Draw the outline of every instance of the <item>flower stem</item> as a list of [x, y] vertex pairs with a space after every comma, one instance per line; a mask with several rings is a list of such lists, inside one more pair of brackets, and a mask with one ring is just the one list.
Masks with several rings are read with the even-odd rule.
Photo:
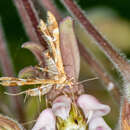
[[[0, 24], [0, 59], [1, 65], [3, 72], [4, 75], [7, 76], [14, 76], [14, 72], [12, 63], [10, 59], [10, 57], [8, 53], [7, 46], [6, 48], [6, 43], [4, 39], [2, 27]], [[10, 105], [12, 109], [12, 111], [16, 113], [16, 115], [20, 122], [21, 122], [25, 121], [24, 112], [22, 106], [22, 102], [21, 97], [17, 96], [15, 97], [13, 96], [9, 98], [10, 102]], [[11, 88], [13, 87], [8, 87], [8, 92], [11, 93], [18, 93], [18, 91], [19, 91], [17, 87]]]
[[31, 41], [33, 41], [37, 43], [39, 43], [39, 40], [36, 33], [34, 27], [33, 29], [32, 23], [27, 13], [25, 7], [24, 9], [23, 2], [20, 0], [14, 0], [14, 3], [16, 7], [22, 21], [26, 32]]
[[78, 43], [80, 49], [80, 53], [81, 55], [87, 62], [94, 70], [98, 75], [105, 85], [108, 91], [111, 91], [112, 94], [116, 100], [117, 103], [120, 104], [120, 93], [118, 89], [117, 88], [117, 87], [114, 82], [113, 82], [108, 74], [106, 74], [105, 69], [104, 71], [102, 67], [91, 54], [86, 48], [85, 50], [85, 47], [80, 43]]
[[[33, 28], [27, 31], [28, 32], [30, 37], [31, 37], [30, 39], [32, 40], [32, 35], [31, 33], [35, 31], [35, 32], [37, 36], [37, 37], [42, 45], [46, 48], [46, 43], [42, 37], [41, 34], [40, 30], [38, 29], [39, 19], [39, 18], [34, 7], [33, 6], [33, 2], [32, 4], [31, 0], [14, 0], [14, 2], [16, 5], [20, 14], [25, 14], [25, 15], [27, 14], [29, 18], [30, 19], [21, 18], [26, 20], [23, 20], [25, 25], [29, 26], [28, 25], [29, 22], [29, 24], [31, 23]], [[26, 16], [22, 15], [20, 16], [24, 17]], [[26, 21], [29, 20], [30, 20], [30, 22]], [[26, 9], [26, 13], [25, 11]], [[28, 30], [28, 27], [27, 28]]]
[[[129, 80], [130, 72], [130, 66], [126, 60], [112, 47], [110, 43], [108, 43], [108, 42], [96, 29], [86, 17], [79, 7], [76, 4], [73, 0], [61, 0], [66, 7], [74, 17], [75, 18], [76, 18], [85, 30], [85, 31], [89, 33], [92, 38], [96, 41], [97, 45], [99, 45], [99, 46], [113, 63], [114, 63], [115, 67], [117, 67], [120, 72], [122, 73], [123, 77], [125, 80]], [[129, 75], [128, 73], [129, 70]]]
[[[127, 60], [122, 57], [117, 50], [115, 50], [109, 42], [100, 34], [87, 18], [81, 10], [76, 4], [73, 0], [61, 0], [66, 7], [70, 12], [78, 21], [89, 35], [94, 39], [99, 47], [103, 50], [107, 57], [111, 60], [114, 65], [121, 73], [124, 81], [124, 85], [123, 87], [124, 91], [123, 96], [124, 94], [124, 98], [126, 98], [126, 103], [125, 100], [123, 105], [122, 103], [122, 108], [125, 108], [125, 106], [129, 106], [130, 104], [130, 88], [129, 90], [130, 82], [130, 65], [127, 61]], [[126, 126], [123, 118], [124, 113], [126, 116], [127, 112], [127, 111], [123, 111], [122, 109], [121, 113], [122, 117], [121, 115], [122, 126]], [[130, 109], [128, 109], [128, 113], [130, 112]], [[128, 125], [129, 128], [128, 129], [130, 128]], [[126, 130], [125, 128], [124, 130]], [[87, 33], [86, 34], [87, 36]]]
[[54, 15], [59, 23], [60, 20], [61, 22], [62, 16], [61, 18], [60, 14], [56, 8], [53, 2], [51, 1], [53, 0], [40, 0], [41, 5], [43, 5], [46, 9], [51, 11]]

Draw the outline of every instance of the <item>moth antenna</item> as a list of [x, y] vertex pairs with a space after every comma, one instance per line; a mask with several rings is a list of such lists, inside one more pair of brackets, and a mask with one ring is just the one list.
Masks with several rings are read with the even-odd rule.
[[78, 82], [77, 85], [80, 84], [90, 81], [95, 80], [100, 78], [97, 77], [92, 78], [88, 79]]
[[23, 92], [16, 93], [12, 93], [4, 92], [6, 95], [15, 96], [21, 95], [27, 92], [25, 91], [21, 91]]

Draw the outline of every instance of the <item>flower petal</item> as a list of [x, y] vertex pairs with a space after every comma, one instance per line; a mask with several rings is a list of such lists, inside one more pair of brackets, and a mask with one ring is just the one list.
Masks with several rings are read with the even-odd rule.
[[89, 124], [89, 130], [111, 130], [111, 129], [106, 123], [103, 118], [99, 117], [95, 117], [97, 118], [92, 119]]
[[52, 106], [52, 110], [55, 115], [60, 117], [64, 120], [66, 120], [68, 118], [71, 107], [71, 99], [69, 97], [65, 96], [59, 96], [59, 97], [54, 100], [56, 101], [54, 101]]
[[29, 49], [36, 57], [36, 58], [40, 64], [41, 65], [45, 64], [44, 63], [44, 59], [43, 52], [45, 50], [42, 45], [34, 42], [27, 42], [23, 44], [22, 47], [23, 48]]
[[91, 118], [93, 118], [99, 116], [103, 116], [109, 113], [110, 111], [110, 107], [107, 105], [101, 104], [95, 97], [90, 95], [84, 94], [85, 95], [81, 95], [78, 99], [77, 102], [79, 106], [80, 106], [84, 113], [86, 118], [88, 118], [89, 117], [90, 119], [90, 113], [92, 113], [93, 110], [93, 115], [91, 114]]
[[59, 26], [60, 32], [60, 42], [61, 51], [63, 62], [65, 66], [65, 71], [68, 77], [74, 77], [74, 79], [78, 79], [79, 75], [80, 67], [80, 57], [78, 47], [77, 41], [75, 36], [74, 29], [73, 21], [71, 17], [67, 17], [61, 21]]
[[45, 110], [41, 112], [40, 116], [38, 118], [36, 123], [32, 129], [33, 130], [56, 130], [56, 121], [51, 109], [47, 108], [49, 109], [45, 109]]

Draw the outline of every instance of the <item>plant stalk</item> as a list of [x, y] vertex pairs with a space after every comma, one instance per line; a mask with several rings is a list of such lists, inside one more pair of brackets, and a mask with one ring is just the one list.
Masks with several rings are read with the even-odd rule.
[[[35, 9], [31, 0], [14, 0], [14, 1], [17, 6], [19, 12], [23, 11], [21, 12], [24, 12], [20, 14], [25, 14], [24, 8], [26, 11], [27, 16], [28, 14], [29, 19], [26, 19], [24, 22], [25, 26], [27, 24], [28, 25], [27, 23], [29, 22], [26, 20], [30, 20], [29, 24], [31, 23], [33, 28], [26, 32], [30, 33], [29, 34], [29, 36], [33, 36], [32, 35], [31, 33], [35, 31], [36, 34], [38, 39], [39, 39], [41, 45], [42, 44], [46, 50], [47, 45], [46, 44], [46, 43], [42, 37], [41, 34], [40, 30], [38, 28], [39, 22], [39, 18]], [[25, 7], [21, 10], [20, 6], [21, 7], [24, 6], [22, 7]], [[23, 17], [24, 17], [24, 15], [20, 15]], [[29, 38], [32, 39], [32, 37]]]
[[[2, 27], [0, 24], [0, 61], [3, 72], [4, 75], [7, 76], [11, 76], [11, 77], [15, 75], [14, 72], [12, 63], [10, 59], [11, 59], [8, 53], [8, 50], [6, 45], [6, 41], [4, 39]], [[20, 96], [15, 96], [17, 97], [12, 96], [8, 99], [10, 100], [10, 105], [12, 109], [13, 113], [14, 111], [16, 115], [20, 122], [26, 121], [25, 120], [24, 112], [22, 106], [22, 101]], [[18, 93], [19, 91], [17, 87], [11, 88], [13, 87], [8, 87], [8, 92], [11, 93]]]
[[117, 88], [117, 87], [114, 82], [113, 82], [108, 74], [107, 75], [104, 69], [103, 71], [103, 69], [99, 63], [97, 62], [95, 58], [93, 58], [93, 57], [87, 49], [85, 49], [85, 47], [80, 43], [78, 43], [80, 49], [80, 53], [81, 55], [87, 62], [94, 70], [98, 75], [103, 83], [104, 83], [106, 88], [114, 97], [114, 98], [119, 105], [120, 103], [120, 93], [118, 89]]
[[[81, 10], [73, 0], [61, 0], [66, 7], [69, 11], [76, 19], [82, 26], [89, 35], [90, 33], [90, 35], [96, 42], [98, 46], [99, 44], [99, 46], [113, 63], [114, 63], [115, 67], [122, 73], [124, 79], [126, 80], [130, 80], [130, 66], [126, 60], [118, 53], [104, 37], [100, 34], [92, 24], [87, 18]], [[129, 71], [129, 75], [128, 73]]]

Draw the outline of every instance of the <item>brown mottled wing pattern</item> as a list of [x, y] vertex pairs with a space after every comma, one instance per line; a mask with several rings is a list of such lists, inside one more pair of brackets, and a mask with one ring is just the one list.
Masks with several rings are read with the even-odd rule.
[[60, 43], [59, 34], [59, 30], [57, 22], [54, 16], [51, 12], [48, 11], [47, 16], [48, 16], [47, 19], [47, 25], [49, 32], [53, 38], [54, 39], [53, 42], [55, 46], [57, 60], [56, 63], [56, 65], [58, 69], [61, 74], [64, 74], [64, 69], [61, 55], [60, 50]]
[[45, 21], [41, 20], [40, 21], [39, 27], [43, 35], [42, 35], [48, 44], [49, 48], [49, 51], [52, 52], [53, 57], [55, 62], [57, 61], [57, 56], [55, 47], [53, 42], [53, 38], [50, 34], [48, 30], [47, 25], [43, 22]]

